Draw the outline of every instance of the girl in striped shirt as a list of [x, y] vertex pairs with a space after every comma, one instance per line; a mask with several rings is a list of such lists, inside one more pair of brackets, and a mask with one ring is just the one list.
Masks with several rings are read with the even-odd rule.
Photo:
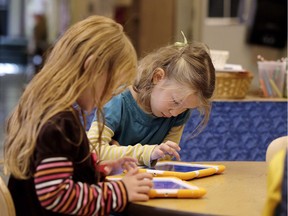
[[[143, 201], [148, 200], [148, 192], [152, 186], [152, 175], [137, 172], [136, 159], [125, 157], [112, 161], [99, 161], [97, 155], [90, 153], [89, 142], [79, 117], [79, 113], [91, 112], [96, 106], [98, 118], [103, 118], [102, 107], [111, 97], [131, 82], [135, 75], [136, 59], [135, 51], [120, 25], [108, 18], [97, 16], [92, 16], [72, 26], [60, 39], [55, 45], [42, 70], [37, 74], [26, 88], [10, 118], [7, 124], [4, 151], [5, 171], [11, 174], [9, 179], [8, 186], [13, 199], [17, 215], [107, 215], [111, 211], [122, 212], [129, 201]], [[121, 181], [105, 182], [105, 176], [123, 170], [127, 169], [127, 174]], [[73, 105], [76, 101], [81, 109], [74, 109]], [[98, 132], [102, 134], [102, 128]]]

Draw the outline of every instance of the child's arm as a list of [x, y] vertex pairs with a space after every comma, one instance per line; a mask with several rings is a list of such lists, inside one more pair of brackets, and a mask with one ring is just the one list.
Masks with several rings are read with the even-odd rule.
[[[95, 121], [87, 134], [90, 141], [91, 146], [93, 151], [94, 149], [100, 157], [101, 160], [110, 160], [116, 158], [120, 158], [125, 156], [129, 156], [137, 159], [140, 166], [141, 165], [145, 165], [150, 167], [154, 165], [156, 161], [155, 160], [153, 155], [158, 155], [157, 159], [158, 158], [168, 154], [174, 156], [178, 157], [178, 154], [175, 149], [175, 144], [170, 142], [165, 142], [160, 145], [154, 144], [156, 145], [143, 145], [139, 143], [133, 146], [126, 146], [110, 145], [114, 132], [109, 128], [106, 125], [102, 134], [102, 143], [100, 153], [100, 155], [98, 151], [99, 148], [98, 143], [98, 126]], [[184, 126], [179, 126], [171, 130], [167, 137], [175, 140], [178, 136], [178, 140], [180, 140], [181, 136]], [[155, 151], [157, 150], [161, 151], [159, 155]]]
[[125, 156], [129, 156], [137, 159], [139, 164], [142, 165], [151, 166], [150, 157], [153, 150], [157, 145], [143, 145], [139, 143], [133, 146], [124, 146], [112, 145], [108, 144], [111, 142], [114, 133], [111, 129], [106, 126], [105, 125], [104, 130], [102, 134], [102, 143], [100, 151], [100, 155], [98, 151], [99, 149], [98, 137], [99, 137], [98, 129], [99, 129], [96, 122], [94, 122], [91, 127], [87, 134], [87, 135], [89, 139], [92, 151], [96, 151], [97, 155], [99, 156], [101, 161], [109, 160], [117, 158], [121, 158]]
[[41, 205], [48, 210], [55, 212], [72, 215], [108, 215], [112, 211], [120, 212], [124, 210], [129, 200], [130, 201], [145, 201], [149, 199], [148, 194], [149, 189], [152, 187], [152, 176], [142, 173], [138, 173], [138, 169], [130, 166], [127, 175], [121, 181], [101, 182], [91, 185], [84, 182], [73, 182], [73, 163], [64, 157], [53, 157], [42, 160], [41, 162], [37, 167], [34, 179], [36, 192]]
[[82, 215], [93, 215], [98, 212], [101, 215], [108, 214], [111, 210], [120, 212], [123, 211], [128, 201], [126, 189], [122, 181], [108, 182], [98, 182], [100, 183], [90, 185], [83, 182], [74, 182], [72, 177], [74, 170], [72, 162], [64, 157], [52, 157], [42, 160], [41, 162], [37, 167], [34, 177], [36, 192], [41, 205], [48, 210], [65, 214]]

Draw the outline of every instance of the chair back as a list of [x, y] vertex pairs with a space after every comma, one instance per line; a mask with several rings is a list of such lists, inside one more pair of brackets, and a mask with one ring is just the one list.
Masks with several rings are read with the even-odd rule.
[[6, 184], [0, 175], [0, 215], [7, 216], [16, 216], [15, 208], [14, 205], [13, 200], [11, 196], [10, 192]]
[[283, 149], [288, 149], [288, 136], [283, 136], [273, 140], [268, 146], [267, 150], [266, 151], [266, 162], [270, 162], [272, 160], [273, 156], [277, 154], [277, 152], [278, 152]]

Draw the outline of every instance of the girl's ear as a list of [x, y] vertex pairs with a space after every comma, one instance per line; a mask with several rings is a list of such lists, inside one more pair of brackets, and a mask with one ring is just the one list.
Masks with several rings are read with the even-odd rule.
[[93, 58], [93, 55], [90, 56], [85, 60], [84, 65], [84, 69], [86, 70], [90, 63]]
[[154, 85], [156, 84], [163, 79], [164, 79], [166, 74], [165, 75], [165, 71], [161, 68], [156, 68], [154, 71], [154, 72], [153, 76], [152, 81]]

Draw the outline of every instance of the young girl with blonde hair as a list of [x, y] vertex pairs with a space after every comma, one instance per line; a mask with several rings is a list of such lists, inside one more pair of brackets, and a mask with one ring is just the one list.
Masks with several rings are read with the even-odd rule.
[[[108, 18], [97, 16], [92, 16], [72, 26], [60, 39], [55, 45], [40, 73], [35, 76], [22, 95], [7, 124], [4, 151], [5, 171], [11, 173], [8, 186], [12, 195], [17, 215], [107, 215], [111, 211], [122, 212], [125, 208], [128, 201], [143, 201], [148, 199], [148, 192], [152, 185], [151, 175], [144, 175], [138, 172], [136, 165], [136, 159], [127, 157], [121, 158], [117, 160], [99, 163], [99, 159], [91, 156], [88, 139], [79, 117], [85, 111], [89, 112], [97, 106], [97, 115], [100, 120], [103, 105], [111, 98], [112, 94], [116, 94], [133, 80], [135, 74], [137, 61], [135, 51], [120, 25]], [[105, 182], [99, 181], [102, 176], [126, 168], [128, 173], [121, 181]], [[81, 107], [80, 112], [72, 107], [75, 102]], [[101, 135], [101, 127], [98, 131]]]
[[[159, 49], [145, 56], [138, 64], [138, 75], [136, 80], [132, 86], [121, 94], [115, 97], [105, 105], [105, 127], [102, 138], [100, 159], [119, 158], [125, 156], [132, 156], [138, 159], [140, 165], [152, 166], [156, 163], [158, 159], [170, 159], [174, 157], [179, 160], [180, 158], [179, 152], [180, 150], [179, 144], [185, 124], [193, 110], [198, 109], [203, 117], [197, 129], [199, 133], [208, 122], [211, 106], [211, 98], [214, 92], [215, 80], [215, 70], [210, 57], [208, 48], [205, 44], [196, 42], [188, 43], [184, 35], [184, 43], [176, 43]], [[88, 137], [92, 145], [98, 146], [98, 123], [102, 121], [95, 118], [88, 133]]]

